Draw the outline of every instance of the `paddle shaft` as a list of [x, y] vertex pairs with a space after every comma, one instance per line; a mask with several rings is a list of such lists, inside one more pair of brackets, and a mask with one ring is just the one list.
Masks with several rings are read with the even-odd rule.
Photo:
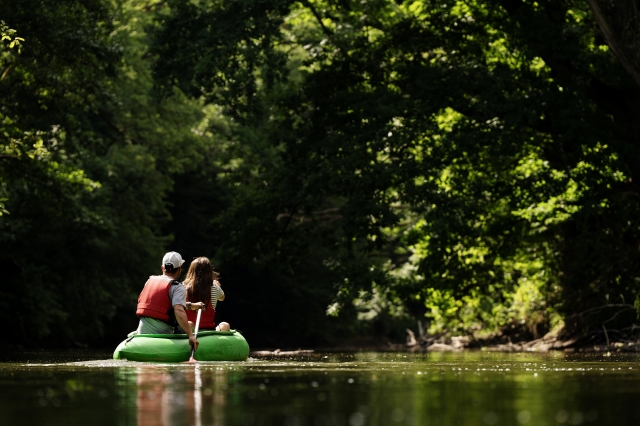
[[[194, 336], [197, 340], [197, 334], [198, 332], [201, 315], [202, 309], [198, 309], [197, 317], [196, 322], [194, 334]], [[193, 347], [191, 351], [189, 362], [195, 361], [194, 359], [195, 347]]]

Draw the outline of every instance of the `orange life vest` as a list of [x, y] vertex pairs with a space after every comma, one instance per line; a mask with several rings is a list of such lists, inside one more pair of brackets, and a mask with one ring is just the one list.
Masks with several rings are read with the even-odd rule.
[[[216, 326], [215, 321], [215, 312], [210, 301], [206, 309], [201, 313], [201, 317], [199, 327], [201, 329], [215, 329]], [[197, 311], [191, 310], [186, 310], [188, 320], [196, 324], [197, 316]]]
[[172, 304], [169, 296], [169, 292], [172, 285], [180, 284], [179, 281], [175, 280], [163, 275], [164, 276], [151, 276], [145, 285], [138, 299], [136, 315], [139, 317], [145, 316], [160, 320], [170, 325], [174, 326], [177, 324]]

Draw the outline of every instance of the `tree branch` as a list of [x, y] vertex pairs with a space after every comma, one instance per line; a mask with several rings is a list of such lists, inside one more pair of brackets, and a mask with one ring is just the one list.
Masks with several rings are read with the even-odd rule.
[[639, 86], [640, 84], [640, 75], [626, 56], [611, 27], [605, 17], [596, 0], [587, 0], [588, 3], [594, 15], [596, 21], [608, 45], [614, 54], [625, 69], [634, 79]]
[[324, 33], [329, 37], [334, 35], [332, 31], [327, 28], [322, 21], [322, 17], [321, 16], [315, 8], [309, 1], [305, 0], [302, 3], [311, 10], [311, 11], [316, 18], [320, 25]]

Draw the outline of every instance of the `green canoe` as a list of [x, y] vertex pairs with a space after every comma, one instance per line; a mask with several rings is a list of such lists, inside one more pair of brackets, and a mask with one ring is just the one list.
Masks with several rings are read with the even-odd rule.
[[[187, 334], [140, 334], [130, 336], [117, 346], [112, 359], [124, 359], [132, 361], [167, 362], [181, 362], [188, 361], [190, 356], [190, 348]], [[199, 348], [195, 353], [194, 358], [199, 361], [243, 361], [247, 359], [249, 354], [249, 346], [243, 336], [235, 330], [226, 332], [218, 331], [202, 331], [198, 333]]]

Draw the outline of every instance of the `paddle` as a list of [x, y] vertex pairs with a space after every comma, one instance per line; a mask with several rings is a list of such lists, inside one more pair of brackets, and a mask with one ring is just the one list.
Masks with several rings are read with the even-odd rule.
[[[197, 340], [197, 335], [201, 316], [202, 308], [198, 309], [198, 310], [195, 328], [194, 335], [194, 336]], [[195, 363], [196, 361], [194, 358], [195, 349], [195, 345], [191, 351], [191, 353], [190, 358], [188, 362], [191, 363]]]

